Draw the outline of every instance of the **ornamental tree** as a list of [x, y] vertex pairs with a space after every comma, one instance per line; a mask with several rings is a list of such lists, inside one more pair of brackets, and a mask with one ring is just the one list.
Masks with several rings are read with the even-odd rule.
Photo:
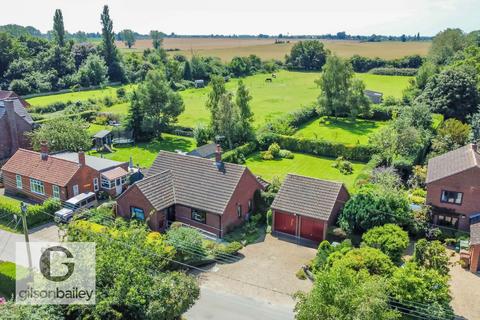
[[386, 224], [386, 225], [373, 228], [366, 232], [362, 237], [363, 242], [367, 245], [374, 248], [380, 249], [384, 253], [395, 263], [400, 263], [402, 258], [403, 253], [408, 246], [409, 240], [408, 233], [398, 226], [393, 224]]

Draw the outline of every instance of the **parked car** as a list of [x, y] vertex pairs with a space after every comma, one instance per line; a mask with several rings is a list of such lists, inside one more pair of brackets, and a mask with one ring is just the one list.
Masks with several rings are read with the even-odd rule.
[[97, 205], [96, 193], [90, 192], [88, 193], [83, 193], [69, 199], [64, 203], [64, 207], [56, 212], [55, 213], [55, 220], [59, 222], [66, 222], [70, 221], [73, 216], [76, 212], [91, 208]]

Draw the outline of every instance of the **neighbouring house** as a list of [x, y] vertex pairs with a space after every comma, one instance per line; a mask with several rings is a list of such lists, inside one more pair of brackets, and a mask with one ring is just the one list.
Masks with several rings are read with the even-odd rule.
[[457, 228], [461, 230], [469, 231], [470, 224], [474, 223], [474, 219], [480, 212], [480, 156], [476, 144], [468, 144], [468, 145], [428, 160], [428, 170], [426, 182], [427, 188], [427, 194], [426, 203], [432, 207], [432, 218], [434, 224]]
[[206, 144], [197, 148], [197, 149], [191, 151], [186, 154], [188, 155], [195, 156], [205, 158], [214, 158], [217, 146], [217, 144], [215, 143], [209, 143], [211, 144]]
[[28, 113], [26, 108], [29, 104], [11, 91], [4, 91], [0, 90], [0, 165], [15, 153], [20, 148], [29, 148], [30, 146], [28, 140], [25, 136], [24, 133], [32, 130], [34, 126], [34, 121]]
[[375, 104], [379, 104], [382, 103], [383, 99], [383, 93], [370, 90], [364, 90], [364, 94], [369, 98], [371, 102]]
[[101, 130], [94, 135], [94, 144], [96, 149], [98, 150], [102, 150], [106, 147], [109, 148], [112, 143], [113, 139], [113, 135], [111, 131], [109, 130]]
[[472, 223], [470, 227], [470, 271], [476, 273], [476, 272], [480, 272], [480, 221], [474, 223]]
[[134, 218], [141, 220], [146, 220], [151, 229], [158, 231], [164, 231], [171, 222], [177, 221], [199, 229], [206, 233], [221, 238], [235, 227], [243, 223], [254, 210], [254, 195], [257, 190], [263, 189], [262, 185], [246, 166], [222, 162], [219, 146], [214, 160], [164, 151], [160, 151], [152, 166], [146, 174], [145, 178], [133, 184], [117, 200], [117, 214], [127, 219]]
[[272, 227], [273, 232], [287, 234], [297, 238], [306, 239], [318, 243], [326, 239], [327, 231], [328, 227], [335, 224], [339, 213], [350, 196], [344, 185], [339, 182], [335, 182], [291, 174], [288, 174], [283, 183], [271, 206], [273, 216]]
[[21, 195], [35, 202], [40, 202], [50, 198], [57, 198], [64, 201], [84, 192], [96, 192], [105, 191], [111, 196], [118, 196], [127, 186], [128, 178], [128, 163], [119, 162], [85, 155], [85, 152], [71, 153], [48, 154], [48, 145], [42, 143], [41, 152], [19, 149], [6, 163], [2, 169], [4, 179], [5, 193], [13, 195]]

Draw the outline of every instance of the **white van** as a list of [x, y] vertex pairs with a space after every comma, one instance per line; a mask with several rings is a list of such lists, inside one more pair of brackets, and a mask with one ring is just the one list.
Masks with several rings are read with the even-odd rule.
[[91, 208], [97, 205], [96, 193], [91, 192], [83, 193], [76, 196], [68, 200], [64, 203], [64, 207], [56, 212], [55, 213], [55, 218], [62, 222], [68, 222], [73, 216], [75, 212]]

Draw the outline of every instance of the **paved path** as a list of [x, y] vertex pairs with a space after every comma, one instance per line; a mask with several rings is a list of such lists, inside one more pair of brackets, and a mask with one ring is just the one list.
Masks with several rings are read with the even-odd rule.
[[202, 286], [200, 299], [197, 302], [184, 316], [187, 320], [248, 320], [252, 319], [273, 320], [290, 320], [294, 319], [293, 308], [289, 306], [278, 305], [274, 305], [247, 297], [216, 291]]
[[[15, 242], [24, 242], [25, 239], [23, 234], [14, 233], [3, 230], [0, 229], [0, 261], [8, 261], [15, 262]], [[51, 223], [35, 228], [29, 231], [29, 235], [30, 241], [50, 241], [55, 242], [59, 241], [58, 234], [58, 227], [54, 223]]]

